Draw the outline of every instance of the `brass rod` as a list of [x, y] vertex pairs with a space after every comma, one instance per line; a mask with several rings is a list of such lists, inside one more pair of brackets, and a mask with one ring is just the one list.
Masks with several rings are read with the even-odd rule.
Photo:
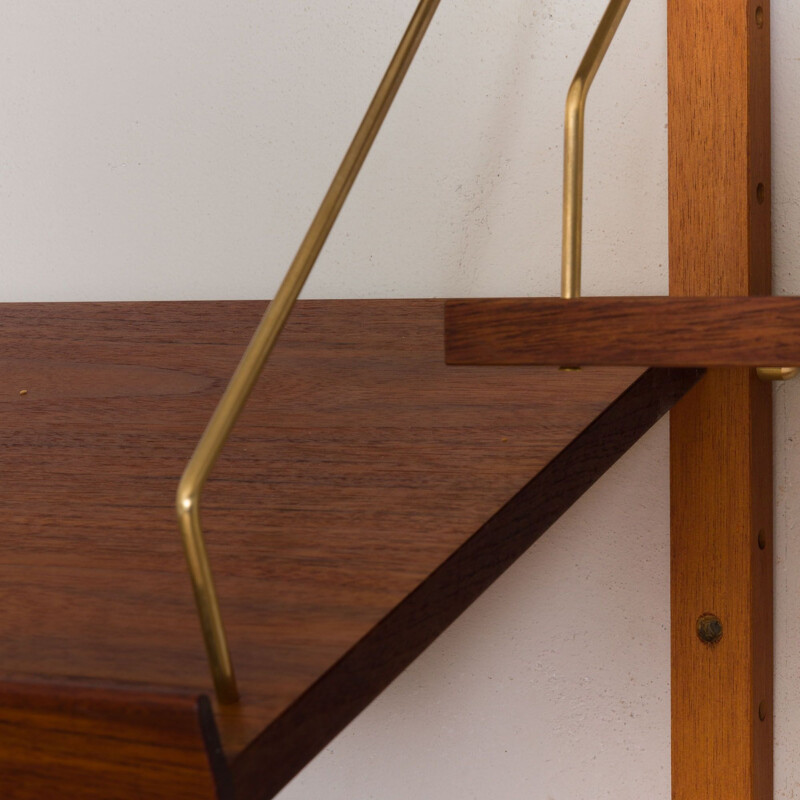
[[579, 298], [581, 291], [582, 206], [583, 198], [584, 128], [585, 105], [589, 89], [631, 0], [611, 0], [586, 51], [568, 91], [566, 104], [563, 206], [562, 275], [562, 298]]
[[786, 381], [794, 379], [800, 371], [798, 367], [757, 367], [757, 374], [758, 378], [763, 381]]
[[308, 231], [278, 291], [268, 307], [183, 473], [177, 490], [176, 508], [212, 676], [218, 700], [225, 704], [238, 702], [239, 693], [201, 528], [199, 506], [204, 485], [278, 338], [353, 184], [439, 4], [439, 0], [421, 0], [358, 130]]

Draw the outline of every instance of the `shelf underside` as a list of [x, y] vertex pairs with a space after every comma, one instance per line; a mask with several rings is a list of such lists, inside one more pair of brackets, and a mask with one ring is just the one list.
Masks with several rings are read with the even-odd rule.
[[[368, 703], [700, 377], [698, 370], [589, 369], [567, 374], [551, 368], [447, 367], [444, 362], [443, 301], [306, 301], [299, 304], [208, 485], [202, 511], [208, 546], [242, 695], [239, 706], [212, 710], [225, 756], [214, 761], [219, 786], [235, 785], [237, 798], [270, 797]], [[0, 723], [25, 717], [19, 691], [62, 698], [88, 691], [88, 701], [59, 711], [113, 724], [121, 706], [135, 706], [138, 693], [182, 699], [212, 692], [173, 511], [177, 479], [265, 306], [258, 302], [178, 303], [18, 304], [0, 306], [0, 402], [3, 419], [0, 582], [8, 599], [0, 623]], [[62, 766], [76, 781], [75, 797], [159, 797], [161, 789], [129, 785], [123, 769], [113, 788], [91, 793], [78, 765]], [[214, 750], [207, 719], [186, 741]], [[24, 775], [1, 786], [3, 797], [26, 798]], [[188, 731], [196, 713], [177, 702], [173, 717]], [[38, 721], [55, 713], [45, 702]], [[115, 759], [101, 747], [91, 757]]]

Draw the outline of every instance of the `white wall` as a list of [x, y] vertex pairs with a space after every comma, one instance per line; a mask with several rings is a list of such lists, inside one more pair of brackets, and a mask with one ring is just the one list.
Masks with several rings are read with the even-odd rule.
[[[82, 300], [270, 297], [286, 268], [416, 3], [412, 0], [255, 3], [242, 0], [5, 0], [0, 7], [0, 300]], [[669, 797], [668, 484], [667, 424], [663, 421], [279, 796], [283, 800], [442, 799], [634, 800]], [[556, 295], [559, 285], [562, 110], [565, 90], [606, 0], [444, 1], [305, 293], [306, 297], [515, 295]], [[584, 266], [586, 294], [667, 293], [665, 2], [633, 1], [589, 100]], [[776, 388], [777, 597], [776, 798], [800, 797], [800, 577], [800, 545], [790, 534], [800, 511], [800, 381]], [[790, 0], [773, 0], [775, 292], [800, 295], [800, 6]]]

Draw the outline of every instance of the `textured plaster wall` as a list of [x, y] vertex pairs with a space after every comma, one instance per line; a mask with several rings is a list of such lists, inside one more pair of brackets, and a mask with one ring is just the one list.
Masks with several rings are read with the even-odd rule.
[[[0, 7], [0, 300], [76, 300], [270, 297], [286, 268], [415, 5], [414, 0], [327, 0], [282, 3], [198, 0], [5, 0]], [[501, 800], [633, 800], [669, 797], [668, 492], [667, 424], [663, 421], [281, 794], [281, 800], [406, 800], [410, 798]], [[606, 0], [444, 1], [304, 295], [308, 297], [513, 295], [558, 293], [562, 107], [566, 87]], [[634, 0], [589, 99], [584, 268], [586, 294], [658, 294], [667, 292], [665, 1]], [[800, 382], [776, 388], [776, 797], [800, 798], [800, 546], [791, 523], [800, 516]], [[800, 295], [800, 5], [773, 0], [775, 292]]]

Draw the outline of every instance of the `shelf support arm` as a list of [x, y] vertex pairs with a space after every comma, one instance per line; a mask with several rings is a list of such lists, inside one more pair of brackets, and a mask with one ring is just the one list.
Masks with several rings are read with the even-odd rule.
[[611, 0], [599, 24], [570, 86], [567, 96], [565, 118], [564, 180], [563, 197], [562, 282], [562, 298], [578, 298], [581, 293], [581, 265], [585, 105], [590, 87], [631, 0]]
[[199, 507], [204, 485], [270, 354], [307, 279], [344, 203], [439, 4], [439, 0], [421, 0], [392, 59], [361, 124], [305, 237], [278, 291], [268, 307], [184, 471], [177, 490], [176, 509], [193, 587], [198, 614], [217, 697], [220, 703], [231, 704], [238, 701], [239, 693], [202, 532]]

